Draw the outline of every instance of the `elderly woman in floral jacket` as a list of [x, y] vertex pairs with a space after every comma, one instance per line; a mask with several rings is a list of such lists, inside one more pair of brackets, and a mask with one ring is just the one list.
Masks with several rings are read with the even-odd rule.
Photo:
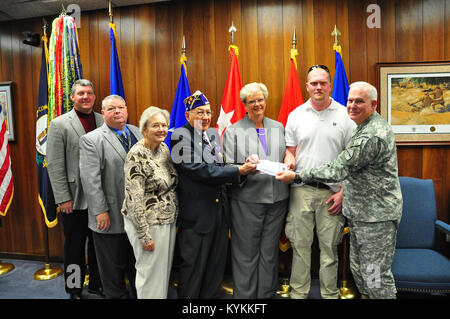
[[125, 198], [122, 210], [126, 232], [132, 245], [136, 259], [136, 282], [137, 298], [142, 299], [155, 298], [160, 299], [167, 298], [168, 287], [175, 243], [176, 228], [175, 224], [178, 212], [178, 199], [175, 191], [178, 181], [178, 175], [172, 163], [168, 147], [164, 142], [168, 131], [169, 113], [157, 107], [151, 106], [144, 111], [140, 119], [140, 129], [144, 137], [132, 147], [127, 156], [124, 167], [125, 173]]

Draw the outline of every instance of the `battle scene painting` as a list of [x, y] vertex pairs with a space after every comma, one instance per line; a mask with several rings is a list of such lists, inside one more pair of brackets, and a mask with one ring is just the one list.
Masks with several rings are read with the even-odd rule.
[[439, 74], [439, 76], [432, 74], [418, 74], [413, 76], [393, 75], [388, 76], [390, 84], [390, 91], [388, 95], [390, 99], [390, 120], [390, 125], [443, 125], [450, 124], [450, 74]]

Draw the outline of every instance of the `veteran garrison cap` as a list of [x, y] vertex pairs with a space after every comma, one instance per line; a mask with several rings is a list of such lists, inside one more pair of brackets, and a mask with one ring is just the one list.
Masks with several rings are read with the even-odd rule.
[[186, 112], [194, 109], [201, 106], [205, 105], [210, 104], [206, 97], [201, 91], [197, 90], [191, 96], [187, 97], [184, 101]]

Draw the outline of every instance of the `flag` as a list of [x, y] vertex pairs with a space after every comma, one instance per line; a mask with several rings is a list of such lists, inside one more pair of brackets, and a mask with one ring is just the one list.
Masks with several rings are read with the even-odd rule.
[[221, 137], [221, 139], [227, 127], [243, 118], [246, 113], [246, 111], [240, 99], [240, 92], [242, 85], [241, 77], [237, 58], [238, 54], [238, 47], [233, 45], [229, 45], [230, 59], [231, 60], [229, 72], [223, 95], [220, 112], [216, 127]]
[[73, 107], [73, 102], [70, 97], [72, 85], [77, 80], [83, 78], [78, 42], [77, 31], [74, 18], [63, 15], [53, 20], [52, 25], [52, 31], [49, 42], [48, 67], [48, 94], [48, 122], [60, 115], [69, 112]]
[[110, 62], [110, 94], [118, 95], [125, 99], [125, 97], [122, 79], [119, 60], [118, 57], [116, 43], [116, 31], [114, 23], [109, 23], [110, 31], [110, 41], [111, 45]]
[[[299, 52], [295, 49], [291, 49], [290, 62], [290, 69], [282, 103], [278, 119], [285, 127], [290, 113], [297, 107], [303, 103], [303, 101], [301, 89], [300, 82], [298, 78], [296, 58]], [[283, 227], [283, 230], [279, 240], [279, 247], [281, 251], [286, 252], [291, 246], [289, 241], [287, 238]]]
[[57, 206], [56, 206], [50, 181], [48, 175], [46, 157], [46, 149], [48, 126], [48, 62], [47, 58], [48, 54], [47, 47], [47, 38], [45, 34], [42, 38], [43, 42], [42, 49], [42, 59], [40, 72], [38, 93], [36, 117], [36, 159], [38, 183], [38, 201], [41, 207], [47, 227], [51, 228], [57, 225]]
[[187, 70], [186, 63], [187, 59], [183, 54], [180, 58], [181, 69], [180, 76], [174, 100], [171, 111], [170, 118], [169, 130], [166, 138], [165, 143], [169, 148], [171, 150], [170, 142], [173, 131], [178, 128], [184, 125], [187, 121], [185, 114], [185, 110], [184, 99], [191, 95], [187, 77]]
[[335, 52], [335, 74], [333, 84], [332, 98], [336, 101], [345, 106], [346, 107], [349, 90], [349, 86], [344, 66], [341, 56], [341, 49], [340, 45], [336, 45], [332, 47]]
[[6, 123], [4, 117], [6, 114], [4, 108], [8, 107], [0, 102], [0, 124], [1, 128], [0, 133], [0, 195], [0, 215], [5, 216], [7, 212], [12, 201], [14, 190], [14, 186], [12, 173], [10, 156], [8, 140], [8, 135], [6, 127]]
[[286, 86], [278, 118], [279, 122], [286, 126], [287, 120], [290, 113], [292, 111], [299, 105], [303, 104], [303, 100], [302, 95], [300, 83], [297, 72], [296, 57], [298, 53], [296, 49], [291, 49], [290, 64], [290, 69]]

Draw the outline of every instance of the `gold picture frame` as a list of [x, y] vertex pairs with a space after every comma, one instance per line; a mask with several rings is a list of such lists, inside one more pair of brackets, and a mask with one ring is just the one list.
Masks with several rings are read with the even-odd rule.
[[437, 145], [450, 144], [450, 61], [435, 61], [431, 62], [405, 62], [377, 63], [378, 96], [378, 111], [392, 127], [396, 137], [397, 144], [413, 145], [418, 144], [433, 144]]
[[8, 141], [16, 141], [14, 126], [13, 107], [13, 92], [12, 90], [13, 84], [12, 80], [7, 82], [0, 82], [0, 97], [1, 111], [2, 111], [6, 126], [6, 131], [8, 135]]

